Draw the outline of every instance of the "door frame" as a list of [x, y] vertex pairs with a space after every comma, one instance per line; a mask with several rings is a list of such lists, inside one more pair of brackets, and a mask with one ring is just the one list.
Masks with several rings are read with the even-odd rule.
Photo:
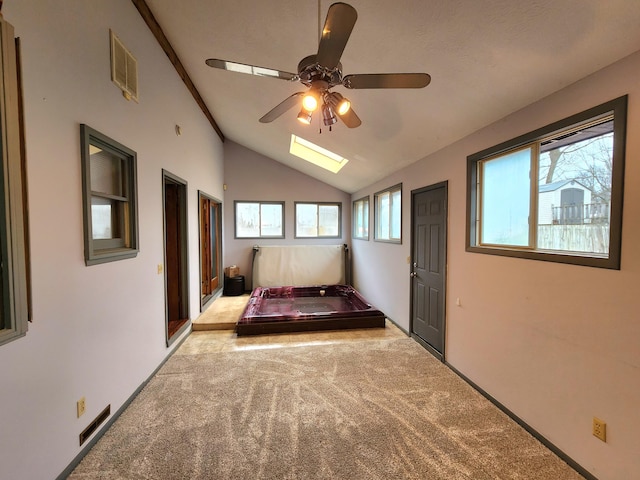
[[446, 345], [447, 303], [448, 264], [447, 260], [448, 228], [449, 219], [448, 214], [448, 182], [446, 180], [438, 183], [417, 189], [411, 191], [411, 231], [410, 254], [410, 271], [414, 270], [412, 266], [414, 262], [415, 232], [414, 218], [415, 210], [415, 197], [419, 194], [444, 187], [444, 213], [445, 219], [443, 227], [444, 240], [443, 245], [444, 264], [443, 275], [443, 313], [441, 334], [442, 336], [442, 351], [441, 353], [413, 332], [414, 306], [414, 291], [412, 278], [410, 281], [410, 313], [409, 332], [411, 337], [441, 361], [445, 362]]
[[[204, 311], [212, 300], [216, 298], [223, 288], [223, 284], [222, 249], [222, 214], [223, 206], [222, 201], [198, 189], [199, 230], [199, 251], [200, 263], [199, 267], [200, 277], [200, 305], [201, 311]], [[205, 239], [203, 237], [203, 222], [201, 205], [203, 198], [218, 205], [217, 226], [216, 231], [217, 235], [216, 244], [216, 249], [218, 260], [218, 273], [219, 283], [215, 290], [206, 295], [202, 293], [203, 288], [202, 285], [204, 280], [203, 275], [203, 243]]]
[[[190, 328], [190, 311], [188, 245], [188, 211], [187, 204], [188, 190], [186, 181], [162, 168], [162, 195], [163, 217], [163, 249], [165, 266], [164, 271], [165, 317], [165, 329], [166, 347], [170, 346], [185, 331]], [[180, 262], [178, 278], [170, 281], [178, 280], [179, 297], [183, 300], [180, 305], [180, 317], [186, 321], [169, 337], [169, 281], [167, 267], [167, 247], [166, 188], [167, 184], [177, 185], [181, 193], [179, 197], [178, 214], [179, 255]]]

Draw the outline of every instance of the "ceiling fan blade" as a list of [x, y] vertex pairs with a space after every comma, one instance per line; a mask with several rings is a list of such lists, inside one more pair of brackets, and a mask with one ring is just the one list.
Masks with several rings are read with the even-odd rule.
[[357, 19], [357, 11], [351, 6], [344, 3], [335, 3], [329, 8], [320, 40], [316, 59], [318, 64], [331, 70], [335, 69], [338, 65], [343, 52]]
[[206, 64], [211, 67], [230, 71], [244, 73], [253, 75], [270, 77], [293, 81], [298, 80], [297, 74], [251, 65], [217, 59], [207, 59]]
[[349, 128], [354, 128], [359, 127], [362, 123], [360, 119], [353, 110], [351, 107], [346, 113], [342, 115], [338, 115], [344, 124]]
[[261, 118], [259, 120], [260, 123], [269, 123], [276, 119], [284, 113], [299, 103], [301, 98], [306, 92], [297, 92], [287, 98], [271, 110]]
[[390, 74], [360, 74], [348, 75], [343, 78], [343, 85], [348, 88], [353, 89], [399, 88], [421, 88], [425, 87], [430, 83], [431, 79], [430, 75], [423, 73], [394, 73]]

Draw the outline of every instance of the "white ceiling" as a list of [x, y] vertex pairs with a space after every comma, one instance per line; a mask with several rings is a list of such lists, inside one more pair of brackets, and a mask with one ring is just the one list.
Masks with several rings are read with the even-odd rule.
[[[348, 0], [358, 13], [358, 19], [342, 57], [343, 74], [364, 73], [427, 72], [433, 79], [425, 89], [389, 90], [349, 90], [340, 86], [334, 89], [349, 98], [363, 125], [351, 130], [339, 121], [330, 133], [325, 126], [319, 135], [317, 118], [307, 128], [296, 121], [298, 111], [295, 107], [270, 124], [258, 123], [258, 119], [290, 95], [307, 88], [299, 83], [214, 69], [205, 65], [206, 58], [216, 58], [297, 73], [297, 64], [302, 58], [318, 51], [318, 0], [146, 0], [150, 8], [185, 67], [226, 138], [316, 178], [351, 194], [499, 119], [640, 49], [640, 1], [628, 0]], [[291, 132], [351, 159], [348, 165], [335, 175], [288, 154]], [[321, 0], [322, 24], [332, 1]]]

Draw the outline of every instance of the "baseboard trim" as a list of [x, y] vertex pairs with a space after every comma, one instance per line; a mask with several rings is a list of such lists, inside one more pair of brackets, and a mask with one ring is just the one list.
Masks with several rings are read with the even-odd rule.
[[598, 480], [596, 477], [575, 461], [533, 428], [516, 415], [484, 390], [445, 360], [444, 364], [449, 368], [457, 375], [467, 383], [518, 424], [550, 450], [581, 475], [587, 480]]
[[410, 337], [411, 336], [409, 332], [402, 327], [396, 322], [392, 319], [388, 317], [385, 318], [390, 322], [396, 327], [403, 332], [406, 336]]
[[172, 350], [143, 382], [111, 417], [93, 437], [92, 439], [88, 441], [79, 453], [58, 476], [55, 480], [64, 480], [68, 477], [90, 450], [99, 440], [126, 409], [142, 390], [157, 373], [185, 340], [189, 337], [190, 333], [183, 337], [180, 341], [171, 345]]
[[444, 357], [443, 353], [439, 352], [434, 348], [417, 335], [412, 333], [410, 336], [418, 343], [441, 362], [445, 363]]

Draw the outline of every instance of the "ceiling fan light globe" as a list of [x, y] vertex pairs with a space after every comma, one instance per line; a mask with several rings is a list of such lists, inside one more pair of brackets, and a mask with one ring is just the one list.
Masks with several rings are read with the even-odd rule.
[[306, 94], [303, 98], [302, 102], [303, 108], [309, 112], [312, 112], [316, 110], [318, 106], [318, 100], [314, 95], [310, 94]]
[[343, 98], [338, 104], [336, 109], [338, 114], [343, 115], [347, 113], [350, 109], [351, 108], [351, 104], [349, 100], [345, 98]]
[[345, 114], [350, 110], [351, 104], [349, 100], [337, 92], [332, 92], [325, 97], [326, 102], [330, 105], [337, 114], [341, 116]]

